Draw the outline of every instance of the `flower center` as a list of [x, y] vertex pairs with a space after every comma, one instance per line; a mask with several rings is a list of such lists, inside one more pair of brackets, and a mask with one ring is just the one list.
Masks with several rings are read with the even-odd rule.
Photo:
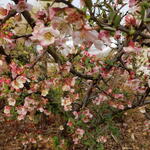
[[44, 34], [44, 38], [47, 40], [49, 40], [54, 36], [49, 32], [48, 32]]

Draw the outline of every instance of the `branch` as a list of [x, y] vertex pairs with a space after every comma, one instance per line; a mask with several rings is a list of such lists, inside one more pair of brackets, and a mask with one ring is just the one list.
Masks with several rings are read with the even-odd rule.
[[35, 24], [35, 20], [33, 19], [28, 11], [24, 11], [23, 13], [22, 11], [22, 14], [28, 23], [31, 27], [32, 28], [34, 28]]
[[[26, 11], [22, 12], [22, 14], [28, 23], [31, 27], [32, 28], [34, 28], [35, 24], [35, 21], [31, 16], [29, 12], [25, 10]], [[19, 0], [11, 0], [15, 2], [15, 4], [18, 4]]]
[[[95, 80], [94, 77], [89, 75], [83, 74], [75, 70], [73, 66], [70, 70], [70, 74], [71, 72], [72, 74], [82, 78], [84, 79], [91, 80]], [[63, 64], [63, 60], [62, 62], [61, 57], [59, 57], [59, 56], [56, 52], [56, 50], [54, 50], [51, 48], [49, 48], [48, 51], [49, 54], [54, 58], [55, 62], [61, 65]]]
[[8, 15], [4, 17], [4, 19], [0, 21], [0, 25], [4, 24], [7, 20], [16, 15], [17, 12], [15, 10], [11, 10], [8, 14]]
[[89, 75], [83, 74], [79, 72], [78, 72], [72, 67], [70, 70], [71, 73], [79, 77], [89, 80], [94, 80], [94, 77]]
[[83, 99], [81, 107], [84, 108], [86, 107], [89, 102], [89, 99], [92, 92], [92, 90], [95, 85], [94, 81], [93, 80], [85, 95], [84, 99]]
[[6, 54], [4, 49], [1, 45], [0, 47], [0, 54], [5, 56], [6, 62], [8, 64], [10, 64], [11, 60], [12, 59], [10, 55]]
[[11, 37], [12, 39], [25, 38], [30, 38], [28, 37], [32, 36], [32, 34], [28, 34], [26, 35], [14, 35]]

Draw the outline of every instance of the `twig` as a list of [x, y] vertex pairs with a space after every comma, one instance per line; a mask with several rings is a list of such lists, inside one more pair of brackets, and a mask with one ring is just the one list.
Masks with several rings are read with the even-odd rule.
[[14, 35], [11, 37], [12, 39], [25, 38], [30, 38], [28, 37], [32, 36], [32, 34], [28, 34], [26, 35]]
[[11, 10], [8, 14], [9, 15], [5, 16], [1, 21], [0, 19], [0, 25], [4, 24], [7, 20], [16, 15], [17, 12], [15, 10]]

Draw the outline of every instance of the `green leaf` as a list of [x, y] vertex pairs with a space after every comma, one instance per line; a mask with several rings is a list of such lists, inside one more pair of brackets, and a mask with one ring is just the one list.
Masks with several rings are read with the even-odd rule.
[[121, 15], [116, 15], [115, 19], [114, 20], [114, 25], [115, 27], [119, 26], [121, 19]]
[[110, 24], [112, 23], [116, 14], [116, 12], [112, 11], [114, 12], [109, 13], [109, 15], [108, 19]]
[[141, 6], [141, 19], [144, 20], [145, 12], [145, 7]]
[[146, 18], [145, 17], [144, 22], [150, 22], [150, 18]]
[[108, 27], [103, 27], [103, 29], [110, 31], [116, 31], [116, 29], [112, 27], [106, 26]]
[[105, 3], [105, 7], [109, 9], [110, 12], [114, 12], [114, 8], [110, 5], [111, 4]]
[[55, 146], [58, 146], [60, 144], [59, 141], [58, 137], [56, 136], [54, 136], [53, 139]]
[[148, 1], [144, 1], [140, 3], [141, 6], [147, 9], [150, 7], [150, 3], [146, 2]]

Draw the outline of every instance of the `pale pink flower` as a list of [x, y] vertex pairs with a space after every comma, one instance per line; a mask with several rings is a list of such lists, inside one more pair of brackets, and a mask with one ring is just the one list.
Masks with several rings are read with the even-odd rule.
[[0, 7], [0, 19], [3, 19], [7, 14], [7, 9], [5, 9], [2, 7]]
[[73, 111], [73, 116], [74, 114], [76, 120], [77, 119], [79, 118], [79, 113], [77, 111]]
[[36, 107], [37, 109], [37, 106], [39, 103], [33, 99], [29, 97], [26, 97], [25, 100], [24, 107], [30, 112], [34, 110]]
[[121, 99], [125, 96], [122, 94], [114, 94], [114, 96], [113, 94], [114, 98], [119, 99]]
[[125, 108], [124, 105], [120, 104], [118, 104], [117, 108], [121, 110], [123, 110]]
[[25, 117], [25, 115], [18, 115], [17, 118], [19, 120], [23, 120]]
[[100, 136], [97, 140], [98, 143], [102, 142], [100, 143], [106, 143], [107, 141], [107, 137], [105, 136]]
[[17, 82], [17, 80], [14, 80], [14, 82], [13, 80], [11, 84], [13, 88], [17, 90], [23, 88], [24, 86], [24, 84], [20, 82]]
[[43, 96], [45, 96], [49, 93], [49, 89], [43, 89], [41, 92], [42, 97]]
[[83, 136], [85, 132], [83, 129], [79, 128], [77, 128], [75, 132], [75, 135], [79, 138], [77, 139], [81, 139]]
[[146, 113], [145, 107], [140, 107], [139, 110], [141, 113]]
[[65, 98], [61, 100], [61, 105], [63, 106], [67, 105], [71, 105], [72, 104], [72, 100], [69, 98]]
[[27, 81], [29, 81], [26, 77], [22, 76], [20, 76], [15, 79], [17, 80], [12, 81], [12, 83], [11, 84], [13, 88], [17, 90], [23, 88], [24, 87], [24, 83]]
[[59, 31], [54, 29], [51, 27], [42, 27], [44, 28], [40, 28], [39, 27], [38, 32], [36, 27], [33, 33], [33, 37], [32, 35], [31, 40], [35, 40], [39, 41], [41, 46], [46, 46], [50, 45], [54, 43], [56, 38], [58, 37], [60, 33]]
[[49, 19], [52, 20], [57, 13], [58, 12], [61, 10], [62, 10], [62, 8], [56, 7], [49, 7], [48, 11]]
[[47, 111], [49, 110], [44, 110], [44, 114], [48, 115], [47, 116], [51, 115], [51, 112]]
[[77, 137], [73, 138], [73, 140], [74, 144], [78, 144], [79, 143], [79, 139]]
[[72, 110], [72, 106], [70, 105], [65, 105], [64, 108], [65, 111], [71, 111]]
[[102, 29], [99, 33], [98, 38], [107, 44], [109, 44], [111, 42], [110, 39], [110, 35], [109, 31], [103, 30]]
[[25, 116], [27, 113], [27, 111], [25, 107], [24, 106], [21, 106], [16, 108], [17, 109], [17, 113], [20, 115], [21, 115]]
[[80, 0], [80, 8], [86, 7], [85, 6], [85, 0]]
[[86, 123], [90, 121], [90, 119], [94, 116], [90, 113], [89, 109], [86, 110], [81, 113], [84, 115], [82, 119], [84, 123]]
[[127, 104], [127, 105], [130, 109], [132, 106], [132, 104], [130, 100]]
[[44, 109], [41, 107], [37, 109], [41, 112], [44, 112]]
[[32, 5], [29, 4], [24, 1], [19, 1], [17, 5], [14, 6], [14, 10], [15, 8], [17, 12], [20, 13], [26, 10], [26, 11], [30, 11], [32, 9]]
[[135, 26], [137, 24], [136, 21], [135, 17], [133, 15], [129, 14], [125, 16], [125, 22], [126, 26]]
[[70, 121], [68, 121], [67, 124], [67, 126], [72, 127], [73, 125], [74, 124]]
[[140, 51], [141, 49], [137, 47], [136, 48], [136, 43], [132, 41], [130, 41], [127, 47], [124, 47], [123, 49], [126, 53], [130, 53], [134, 52], [135, 53]]
[[13, 98], [8, 98], [8, 104], [12, 106], [15, 106], [16, 102], [17, 101]]
[[59, 131], [60, 129], [61, 131], [65, 129], [64, 128], [63, 125], [60, 125], [59, 127]]
[[30, 138], [29, 141], [30, 142], [34, 144], [38, 142], [33, 138]]
[[75, 27], [77, 29], [81, 29], [84, 25], [83, 18], [82, 14], [77, 11], [76, 9], [67, 7], [65, 9], [65, 13], [67, 14], [66, 21], [67, 19], [68, 23], [72, 23]]
[[69, 97], [67, 98], [62, 98], [61, 100], [61, 104], [64, 108], [65, 111], [71, 111], [72, 109], [72, 105], [71, 107], [72, 101]]
[[129, 7], [132, 7], [136, 5], [137, 1], [138, 0], [129, 0]]
[[97, 31], [95, 30], [89, 31], [85, 29], [84, 29], [80, 31], [73, 32], [73, 36], [72, 34], [73, 38], [73, 41], [75, 45], [81, 44], [85, 41], [86, 41], [94, 43], [95, 41], [99, 41], [98, 36], [99, 35]]
[[65, 84], [62, 88], [63, 91], [70, 91], [70, 89], [71, 89], [69, 85]]
[[101, 94], [99, 94], [99, 96], [94, 100], [93, 101], [94, 104], [99, 105], [103, 102], [107, 100], [107, 97]]
[[[61, 42], [63, 42], [64, 41], [65, 42], [64, 35], [65, 36], [67, 34], [72, 34], [72, 29], [70, 25], [64, 18], [60, 17], [54, 17], [52, 21], [51, 22], [52, 27], [55, 29], [59, 30], [62, 35], [62, 41]], [[64, 44], [67, 45], [65, 43]]]
[[4, 112], [6, 115], [10, 115], [10, 113], [11, 107], [9, 106], [5, 106], [4, 108]]

